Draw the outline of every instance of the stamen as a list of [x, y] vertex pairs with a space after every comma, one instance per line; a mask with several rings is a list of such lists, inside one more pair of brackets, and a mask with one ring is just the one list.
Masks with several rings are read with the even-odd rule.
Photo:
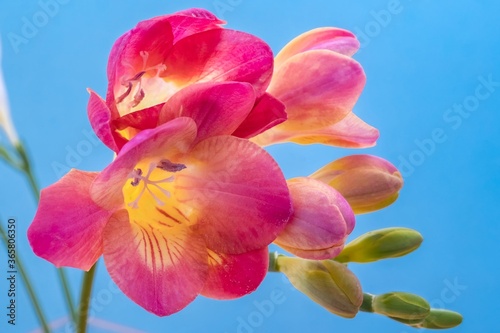
[[115, 100], [116, 104], [123, 102], [123, 101], [131, 92], [133, 86], [131, 82], [128, 82], [127, 84], [127, 88], [128, 87], [126, 91]]
[[131, 104], [132, 107], [136, 107], [142, 101], [145, 96], [145, 93], [143, 89], [141, 87], [138, 92], [134, 95], [134, 98]]
[[132, 180], [131, 185], [135, 187], [136, 186], [139, 184], [142, 174], [142, 170], [139, 168], [137, 169], [133, 169], [135, 170], [131, 173], [131, 177], [133, 177], [133, 182]]
[[143, 194], [147, 190], [159, 206], [165, 205], [165, 202], [160, 199], [157, 194], [155, 194], [149, 186], [153, 186], [157, 189], [167, 198], [171, 198], [171, 193], [159, 185], [165, 183], [169, 183], [174, 181], [174, 176], [170, 176], [166, 178], [158, 180], [153, 180], [149, 179], [153, 171], [158, 168], [168, 172], [179, 172], [187, 167], [183, 164], [170, 162], [168, 159], [163, 159], [158, 163], [150, 163], [148, 171], [146, 175], [143, 175], [143, 171], [139, 168], [135, 169], [130, 173], [129, 178], [132, 178], [131, 185], [135, 187], [138, 186], [141, 181], [143, 182], [143, 187], [135, 200], [128, 204], [128, 206], [135, 209], [138, 208], [138, 203]]
[[[142, 78], [148, 71], [156, 70], [155, 77], [159, 77], [161, 73], [166, 70], [167, 66], [164, 64], [160, 64], [146, 68], [149, 57], [149, 53], [146, 51], [140, 51], [139, 53], [143, 61], [142, 70], [134, 75], [133, 77], [126, 79], [122, 79], [122, 85], [128, 89], [123, 93], [115, 100], [116, 104], [122, 103], [126, 98], [132, 94], [132, 91], [136, 91], [131, 101], [127, 104], [127, 108], [133, 108], [139, 105], [145, 97], [145, 92], [142, 86]], [[127, 67], [131, 67], [132, 71], [133, 67], [126, 63]]]

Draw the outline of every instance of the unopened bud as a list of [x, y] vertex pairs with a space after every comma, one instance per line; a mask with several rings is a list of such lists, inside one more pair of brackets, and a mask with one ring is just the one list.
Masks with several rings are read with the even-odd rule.
[[456, 312], [443, 309], [431, 309], [430, 314], [420, 323], [412, 326], [419, 328], [436, 329], [447, 329], [455, 327], [461, 324], [463, 319], [462, 315]]
[[363, 293], [359, 282], [355, 275], [344, 265], [334, 261], [329, 260], [317, 261], [279, 256], [277, 259], [277, 267], [279, 271], [285, 274], [293, 286], [300, 291], [332, 313], [348, 318], [352, 318], [356, 315], [363, 300]]
[[334, 259], [339, 262], [350, 262], [365, 263], [377, 261], [383, 259], [401, 257], [417, 249], [423, 241], [422, 235], [414, 230], [406, 228], [395, 227], [372, 231], [362, 235], [346, 245], [341, 253]]
[[350, 206], [338, 191], [319, 181], [305, 177], [299, 177], [287, 181], [293, 205], [293, 214], [284, 230], [279, 234], [274, 243], [291, 253], [303, 258], [318, 260], [329, 259], [338, 255], [341, 251], [347, 237], [353, 230], [355, 223], [355, 216]]
[[397, 320], [402, 319], [406, 321], [417, 322], [421, 321], [429, 315], [430, 311], [429, 303], [421, 297], [413, 294], [401, 292], [393, 292], [379, 295], [378, 295], [373, 298], [372, 307], [374, 312], [380, 314], [390, 317]]
[[337, 160], [325, 166], [310, 176], [313, 178], [328, 184], [340, 192], [349, 203], [356, 214], [367, 213], [381, 209], [391, 204], [396, 200], [403, 185], [403, 179], [396, 167], [387, 161], [378, 157], [369, 155], [352, 155]]

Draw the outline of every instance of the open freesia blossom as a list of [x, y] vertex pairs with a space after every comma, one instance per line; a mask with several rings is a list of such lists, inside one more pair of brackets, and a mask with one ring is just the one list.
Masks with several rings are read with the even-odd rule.
[[[104, 143], [116, 152], [129, 140], [139, 132], [160, 125], [158, 118], [168, 100], [178, 92], [194, 83], [211, 82], [247, 82], [254, 90], [251, 101], [256, 107], [248, 117], [248, 124], [244, 121], [238, 131], [240, 137], [252, 136], [286, 119], [283, 104], [265, 92], [270, 81], [273, 69], [273, 56], [270, 47], [260, 39], [247, 33], [221, 28], [222, 21], [206, 10], [200, 9], [192, 9], [143, 21], [116, 41], [111, 51], [108, 66], [108, 89], [105, 101], [92, 91], [88, 107], [88, 114], [93, 128]], [[257, 120], [260, 127], [254, 128]], [[262, 121], [268, 122], [261, 126]], [[177, 112], [182, 115], [182, 109]]]
[[100, 173], [73, 170], [56, 183], [42, 191], [40, 205], [34, 220], [28, 231], [30, 243], [35, 253], [58, 266], [69, 266], [87, 270], [103, 255], [108, 272], [124, 293], [144, 308], [158, 315], [167, 315], [181, 310], [199, 294], [220, 299], [240, 297], [256, 289], [266, 274], [268, 261], [267, 247], [284, 228], [291, 214], [291, 204], [286, 182], [277, 164], [263, 149], [245, 139], [227, 135], [214, 123], [211, 131], [187, 117], [179, 117], [150, 130], [144, 130], [123, 146], [114, 161]]
[[365, 85], [365, 74], [360, 64], [350, 57], [359, 49], [359, 43], [353, 33], [337, 28], [318, 28], [297, 37], [282, 49], [275, 59], [275, 71], [267, 91], [285, 104], [288, 120], [257, 136], [252, 140], [261, 145], [266, 145], [289, 141], [301, 144], [319, 143], [344, 147], [356, 148], [373, 146], [379, 135], [377, 130], [364, 122], [351, 112]]

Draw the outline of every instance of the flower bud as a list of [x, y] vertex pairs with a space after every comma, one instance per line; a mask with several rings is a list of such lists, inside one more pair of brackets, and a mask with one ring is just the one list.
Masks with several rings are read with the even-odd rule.
[[369, 155], [352, 155], [337, 160], [325, 166], [310, 176], [313, 178], [328, 184], [340, 192], [349, 203], [356, 214], [367, 213], [381, 209], [391, 204], [396, 200], [403, 185], [403, 179], [396, 167], [387, 161], [378, 157]]
[[342, 252], [335, 258], [336, 261], [344, 263], [349, 262], [365, 263], [377, 261], [383, 259], [401, 257], [417, 249], [423, 241], [422, 235], [414, 230], [406, 228], [395, 227], [372, 231], [362, 235], [346, 245]]
[[443, 309], [431, 309], [430, 313], [423, 321], [417, 324], [411, 326], [418, 328], [437, 329], [447, 329], [455, 327], [461, 324], [463, 319], [462, 315], [456, 312]]
[[346, 238], [353, 230], [355, 223], [355, 216], [346, 200], [336, 190], [321, 182], [310, 178], [302, 177], [292, 179], [287, 181], [291, 196], [293, 209], [293, 214], [284, 230], [277, 237], [275, 244], [292, 253], [302, 258], [320, 260], [335, 257], [343, 248]]
[[277, 267], [279, 271], [285, 274], [294, 287], [306, 295], [312, 300], [331, 312], [340, 316], [348, 318], [352, 318], [356, 315], [363, 300], [363, 293], [359, 282], [355, 275], [344, 265], [330, 260], [316, 261], [280, 256], [277, 259]]
[[405, 321], [415, 322], [416, 323], [421, 321], [429, 315], [430, 311], [429, 303], [421, 297], [413, 294], [401, 292], [393, 292], [374, 296], [372, 303], [373, 312], [390, 317], [397, 320], [402, 319]]
[[1, 39], [0, 42], [0, 126], [5, 132], [8, 138], [12, 145], [17, 147], [19, 140], [11, 119], [10, 114], [7, 92], [5, 86], [1, 64], [2, 58], [2, 50]]

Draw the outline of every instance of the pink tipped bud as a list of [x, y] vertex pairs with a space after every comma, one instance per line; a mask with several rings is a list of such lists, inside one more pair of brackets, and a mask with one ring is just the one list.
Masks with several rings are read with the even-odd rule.
[[391, 204], [396, 200], [403, 185], [403, 179], [396, 167], [387, 161], [378, 157], [369, 155], [352, 155], [337, 160], [325, 166], [313, 174], [311, 177], [330, 185], [342, 194], [349, 203], [356, 214], [367, 213], [381, 209]]

